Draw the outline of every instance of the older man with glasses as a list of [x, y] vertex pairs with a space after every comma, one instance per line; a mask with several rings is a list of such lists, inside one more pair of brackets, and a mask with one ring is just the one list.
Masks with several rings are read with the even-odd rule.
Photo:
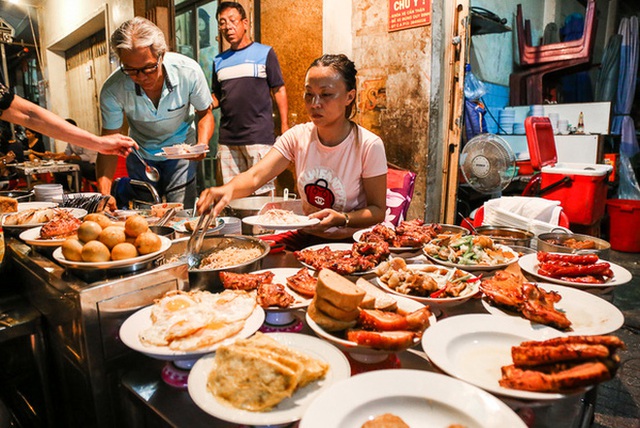
[[[127, 157], [127, 170], [130, 178], [150, 182], [168, 202], [179, 202], [192, 207], [196, 196], [196, 161], [205, 158], [205, 153], [189, 159], [168, 159], [164, 156], [163, 148], [179, 144], [208, 146], [214, 127], [214, 119], [211, 111], [212, 97], [204, 74], [197, 62], [181, 54], [168, 52], [164, 34], [155, 24], [141, 17], [135, 17], [121, 25], [111, 36], [111, 45], [121, 63], [121, 67], [109, 76], [102, 87], [100, 99], [103, 126], [102, 134], [110, 134], [125, 131], [125, 116], [130, 136], [139, 144], [141, 156], [161, 173], [159, 181], [153, 182], [146, 177], [144, 165], [136, 156]], [[96, 166], [99, 191], [109, 195], [117, 158], [100, 155]]]

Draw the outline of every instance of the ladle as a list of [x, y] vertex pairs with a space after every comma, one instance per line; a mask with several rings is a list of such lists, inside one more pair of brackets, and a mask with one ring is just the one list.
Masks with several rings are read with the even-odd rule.
[[159, 181], [160, 176], [159, 172], [156, 168], [149, 165], [142, 157], [137, 150], [134, 149], [133, 152], [145, 167], [145, 173], [147, 177], [150, 181], [155, 182]]

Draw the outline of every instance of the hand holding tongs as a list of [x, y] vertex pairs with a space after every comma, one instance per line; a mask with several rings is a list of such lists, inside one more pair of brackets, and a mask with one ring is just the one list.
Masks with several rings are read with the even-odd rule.
[[211, 224], [215, 221], [216, 217], [211, 210], [205, 214], [201, 215], [195, 228], [187, 244], [187, 263], [190, 268], [198, 268], [200, 264], [201, 258], [200, 252], [204, 238]]

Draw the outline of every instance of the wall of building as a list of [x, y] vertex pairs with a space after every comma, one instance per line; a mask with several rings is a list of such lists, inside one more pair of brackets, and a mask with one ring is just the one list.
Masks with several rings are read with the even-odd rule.
[[[86, 37], [105, 27], [108, 34], [124, 21], [133, 17], [133, 0], [85, 0], [79, 1], [57, 0], [45, 0], [39, 14], [45, 74], [44, 78], [47, 82], [47, 108], [60, 116], [67, 117], [69, 110], [68, 94], [66, 82], [64, 50]], [[57, 142], [57, 150], [64, 149], [64, 144]], [[112, 67], [116, 66], [115, 62]]]
[[358, 69], [358, 99], [359, 123], [379, 135], [385, 143], [388, 161], [418, 174], [413, 201], [408, 214], [409, 218], [424, 217], [429, 127], [429, 108], [431, 53], [431, 26], [425, 26], [388, 33], [389, 2], [377, 0], [359, 0], [353, 2], [352, 15], [353, 57]]

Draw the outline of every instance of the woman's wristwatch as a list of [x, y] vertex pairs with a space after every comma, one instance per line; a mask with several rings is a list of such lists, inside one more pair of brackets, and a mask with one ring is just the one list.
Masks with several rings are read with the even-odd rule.
[[350, 219], [348, 214], [343, 212], [343, 214], [345, 218], [345, 222], [343, 226], [341, 227], [345, 227], [345, 228], [349, 226]]

